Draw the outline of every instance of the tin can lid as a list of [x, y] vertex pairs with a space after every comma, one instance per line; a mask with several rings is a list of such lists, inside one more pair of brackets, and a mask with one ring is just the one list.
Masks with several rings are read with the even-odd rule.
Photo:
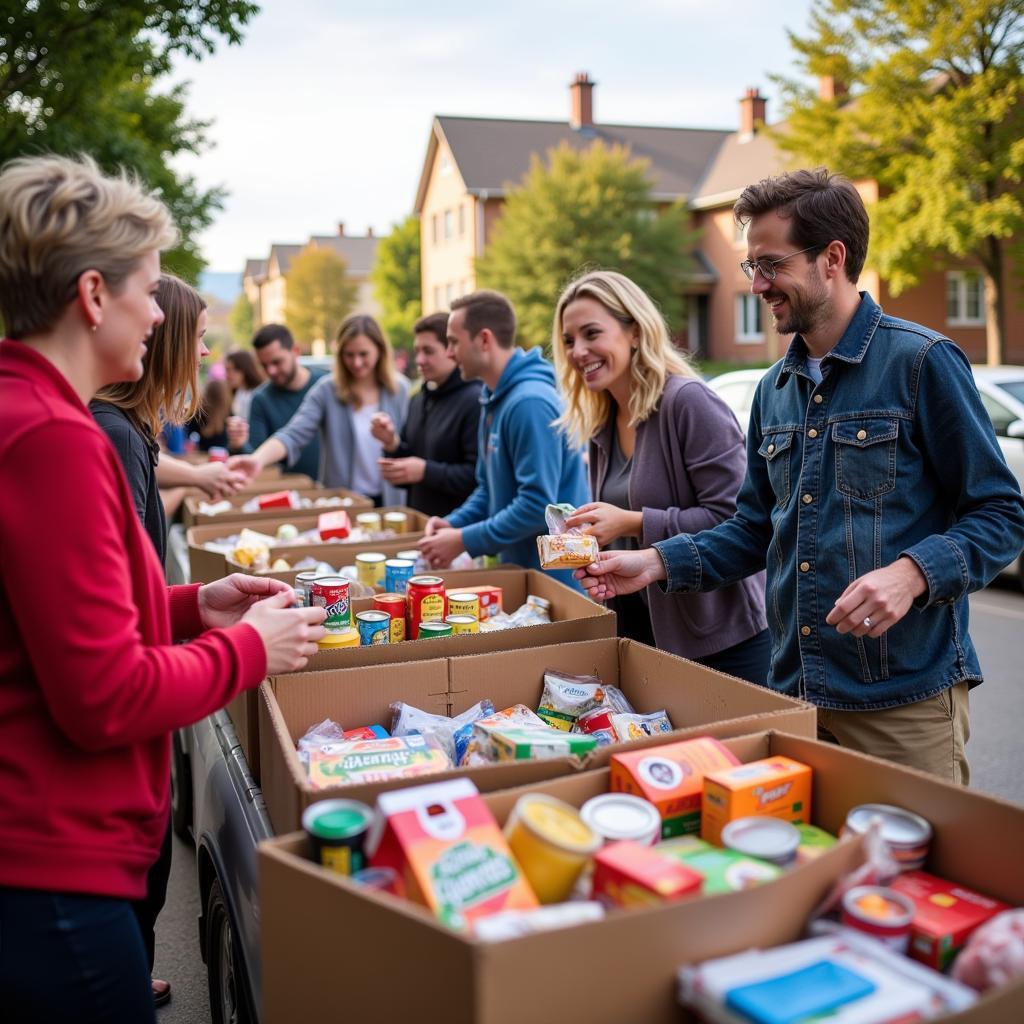
[[581, 817], [579, 812], [572, 806], [558, 799], [544, 794], [534, 793], [521, 796], [514, 807], [514, 817], [533, 833], [552, 845], [573, 853], [585, 855], [594, 853], [602, 844], [602, 839]]
[[450, 632], [452, 623], [443, 621], [427, 621], [419, 623], [419, 629], [420, 633], [443, 632]]
[[800, 834], [795, 826], [783, 820], [766, 816], [751, 816], [730, 821], [722, 830], [721, 837], [724, 846], [737, 852], [771, 861], [785, 861], [796, 855], [800, 842]]
[[449, 615], [444, 621], [449, 624], [454, 625], [471, 624], [478, 621], [474, 616], [468, 615]]
[[390, 621], [391, 616], [387, 612], [378, 610], [367, 610], [356, 613], [356, 619], [361, 622], [379, 622]]
[[397, 569], [412, 569], [415, 563], [414, 560], [402, 557], [387, 558], [384, 565], [388, 568]]
[[322, 575], [314, 578], [312, 583], [324, 586], [338, 586], [342, 584], [348, 585], [351, 581], [347, 577], [338, 575]]
[[368, 552], [367, 553], [357, 554], [355, 557], [357, 562], [371, 562], [375, 563], [380, 562], [386, 562], [387, 557], [384, 553]]
[[441, 577], [428, 575], [413, 576], [409, 581], [409, 584], [421, 586], [434, 586], [443, 585], [443, 580]]
[[302, 817], [302, 824], [306, 831], [320, 839], [331, 840], [345, 839], [358, 835], [366, 830], [373, 818], [373, 812], [370, 807], [357, 801], [340, 799], [336, 800], [320, 801], [307, 808]]
[[597, 834], [608, 840], [628, 840], [649, 841], [660, 836], [662, 824], [659, 812], [653, 804], [642, 798], [627, 794], [609, 793], [592, 798], [583, 805], [580, 812], [582, 820]]
[[358, 646], [360, 637], [357, 630], [353, 629], [346, 629], [339, 632], [328, 632], [323, 638], [318, 641], [318, 647], [323, 648]]
[[404, 605], [406, 601], [405, 595], [396, 593], [387, 592], [375, 595], [373, 599], [375, 603], [400, 604]]
[[479, 595], [474, 593], [460, 592], [451, 592], [448, 596], [450, 601], [475, 601], [479, 599]]
[[915, 905], [907, 896], [891, 888], [880, 886], [863, 885], [851, 888], [844, 894], [842, 902], [844, 911], [854, 917], [882, 927], [897, 928], [906, 927], [910, 925], [915, 915]]
[[922, 817], [910, 811], [896, 806], [883, 804], [862, 804], [849, 810], [845, 825], [856, 834], [861, 835], [866, 832], [872, 819], [876, 817], [880, 818], [882, 823], [881, 833], [884, 840], [891, 845], [900, 848], [920, 846], [929, 842], [932, 836], [932, 829], [930, 823]]

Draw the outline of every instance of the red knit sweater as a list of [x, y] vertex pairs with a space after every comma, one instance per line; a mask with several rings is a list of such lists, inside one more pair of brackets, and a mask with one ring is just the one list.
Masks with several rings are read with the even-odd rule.
[[213, 630], [185, 646], [171, 643], [201, 633], [196, 586], [167, 588], [151, 543], [138, 520], [118, 456], [62, 374], [28, 345], [0, 340], [0, 885], [138, 898], [144, 895], [146, 872], [158, 854], [168, 814], [169, 732], [212, 713], [265, 675], [265, 654], [260, 636], [248, 624]]

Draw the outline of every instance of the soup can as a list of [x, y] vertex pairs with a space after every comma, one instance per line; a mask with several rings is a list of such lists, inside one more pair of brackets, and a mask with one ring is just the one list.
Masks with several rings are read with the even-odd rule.
[[379, 553], [365, 553], [356, 555], [355, 559], [358, 578], [361, 583], [371, 587], [383, 587], [385, 582], [385, 569], [386, 555]]
[[580, 810], [580, 818], [604, 843], [628, 840], [647, 846], [654, 846], [661, 838], [662, 821], [659, 811], [651, 802], [638, 796], [622, 793], [606, 793], [592, 798], [585, 802]]
[[303, 602], [305, 606], [311, 607], [311, 590], [312, 584], [319, 574], [315, 571], [306, 570], [306, 571], [297, 572], [295, 580], [295, 589], [303, 595]]
[[361, 646], [384, 645], [390, 643], [391, 617], [386, 611], [368, 610], [356, 613], [356, 624], [359, 634]]
[[441, 638], [453, 635], [452, 625], [445, 621], [427, 621], [419, 623], [418, 639]]
[[915, 905], [907, 896], [889, 887], [863, 885], [851, 888], [843, 895], [841, 924], [869, 934], [900, 954], [905, 954], [909, 947], [912, 924], [915, 914]]
[[326, 651], [360, 646], [360, 637], [357, 629], [349, 628], [340, 632], [334, 633], [328, 633], [318, 642], [318, 649]]
[[384, 587], [386, 592], [405, 595], [409, 579], [414, 575], [415, 560], [400, 558], [390, 558], [385, 561], [385, 574]]
[[327, 615], [323, 624], [325, 629], [332, 634], [351, 628], [350, 581], [342, 576], [320, 576], [311, 583], [311, 606], [325, 607]]
[[364, 531], [370, 533], [379, 533], [382, 528], [381, 513], [373, 511], [367, 512], [357, 513], [356, 518], [357, 526]]
[[405, 639], [406, 625], [406, 600], [404, 595], [396, 593], [384, 593], [373, 597], [373, 609], [390, 615], [390, 643], [399, 643]]
[[888, 845], [901, 871], [917, 870], [923, 867], [929, 849], [932, 836], [932, 827], [926, 819], [908, 810], [887, 804], [864, 804], [853, 807], [849, 812], [843, 829], [858, 835], [865, 835], [872, 820], [878, 818], [881, 823], [881, 837]]
[[397, 533], [401, 533], [408, 532], [408, 515], [404, 512], [393, 511], [384, 513], [383, 518], [383, 525], [385, 529], [389, 529]]
[[480, 620], [480, 599], [478, 594], [460, 592], [448, 594], [448, 610], [450, 615], [471, 616], [476, 619]]
[[789, 822], [772, 817], [755, 815], [733, 820], [722, 829], [721, 840], [723, 846], [736, 852], [764, 860], [781, 867], [790, 866], [795, 862], [800, 841], [800, 834], [797, 828]]
[[445, 622], [451, 626], [451, 631], [452, 635], [463, 635], [477, 633], [479, 632], [479, 623], [477, 619], [469, 615], [450, 615], [446, 617]]
[[408, 582], [407, 591], [408, 637], [412, 640], [418, 639], [420, 623], [430, 621], [443, 623], [448, 613], [446, 595], [443, 580], [438, 576], [421, 575], [412, 577]]
[[308, 807], [302, 815], [302, 824], [312, 843], [316, 861], [325, 867], [344, 875], [351, 875], [362, 870], [366, 865], [364, 846], [368, 830], [373, 820], [374, 812], [369, 806], [353, 800], [337, 799], [316, 802]]

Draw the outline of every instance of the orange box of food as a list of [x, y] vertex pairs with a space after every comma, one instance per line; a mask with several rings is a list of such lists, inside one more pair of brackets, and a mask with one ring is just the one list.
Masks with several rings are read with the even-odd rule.
[[257, 501], [259, 509], [263, 510], [275, 508], [291, 508], [291, 491], [283, 490], [275, 492], [268, 493], [258, 496]]
[[394, 868], [403, 879], [406, 897], [430, 908], [442, 923], [456, 930], [469, 930], [477, 918], [509, 909], [533, 909], [539, 905], [536, 897], [523, 875], [497, 823], [471, 779], [465, 778], [381, 793], [377, 800], [377, 817], [366, 844], [371, 866]]
[[318, 530], [321, 540], [336, 538], [344, 539], [350, 535], [350, 520], [347, 512], [342, 510], [321, 513], [318, 517]]
[[457, 592], [477, 594], [480, 600], [480, 621], [488, 619], [502, 612], [502, 587], [485, 585], [472, 587], [459, 587]]
[[609, 843], [594, 855], [593, 897], [621, 907], [629, 907], [668, 903], [700, 892], [704, 877], [680, 862], [656, 852], [653, 848], [630, 841]]
[[776, 756], [705, 774], [703, 784], [703, 807], [701, 838], [720, 846], [721, 831], [730, 821], [750, 816], [770, 816], [796, 824], [810, 824], [812, 771], [810, 767], [784, 756]]
[[642, 797], [656, 806], [662, 819], [662, 839], [700, 831], [703, 784], [705, 773], [740, 764], [738, 760], [719, 740], [708, 737], [699, 738], [613, 755], [610, 761], [609, 789], [613, 792], [626, 792]]

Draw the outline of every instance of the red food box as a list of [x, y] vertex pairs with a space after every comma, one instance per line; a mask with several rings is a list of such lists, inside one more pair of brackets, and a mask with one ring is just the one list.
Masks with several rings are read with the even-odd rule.
[[291, 508], [291, 496], [290, 491], [284, 490], [282, 491], [269, 493], [258, 496], [258, 506], [260, 510], [264, 510], [274, 508]]
[[944, 970], [960, 950], [974, 930], [999, 913], [1010, 908], [1007, 904], [985, 896], [956, 883], [947, 881], [922, 871], [911, 871], [899, 875], [890, 883], [890, 887], [906, 896], [913, 902], [915, 909], [911, 930], [909, 956], [939, 970]]
[[704, 881], [702, 876], [676, 860], [657, 853], [651, 848], [632, 841], [622, 841], [606, 845], [594, 857], [592, 897], [621, 907], [656, 905], [672, 902], [700, 892]]
[[350, 521], [347, 511], [341, 510], [322, 513], [318, 516], [318, 529], [321, 540], [327, 540], [333, 538], [345, 539], [350, 535]]
[[481, 622], [502, 612], [502, 587], [488, 585], [471, 587], [459, 587], [457, 593], [469, 593], [479, 595], [480, 609], [479, 618]]

